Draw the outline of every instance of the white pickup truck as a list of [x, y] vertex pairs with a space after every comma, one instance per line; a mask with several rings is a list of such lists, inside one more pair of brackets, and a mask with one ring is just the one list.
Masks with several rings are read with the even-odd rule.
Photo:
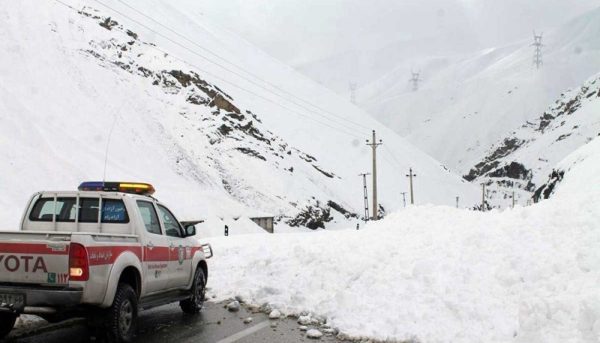
[[203, 304], [208, 273], [206, 259], [212, 257], [212, 250], [208, 244], [201, 245], [195, 237], [194, 222], [179, 222], [168, 208], [151, 196], [155, 191], [151, 185], [143, 183], [101, 182], [83, 182], [77, 191], [55, 192], [41, 192], [33, 195], [22, 218], [19, 231], [0, 231], [0, 338], [6, 336], [13, 328], [16, 318], [21, 314], [36, 314], [50, 321], [54, 321], [73, 316], [85, 316], [94, 328], [115, 343], [132, 341], [135, 331], [135, 323], [139, 310], [179, 301], [182, 311], [192, 314], [198, 313]]

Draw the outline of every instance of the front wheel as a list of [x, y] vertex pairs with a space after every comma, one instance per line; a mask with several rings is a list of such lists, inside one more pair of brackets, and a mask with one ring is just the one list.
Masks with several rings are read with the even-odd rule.
[[12, 313], [0, 313], [0, 339], [3, 338], [8, 335], [13, 328], [17, 318], [17, 315]]
[[190, 314], [195, 314], [199, 313], [203, 306], [204, 301], [205, 297], [205, 292], [206, 278], [203, 270], [199, 267], [195, 272], [194, 279], [191, 291], [192, 294], [190, 298], [180, 302], [180, 306], [183, 312]]
[[118, 286], [113, 303], [109, 311], [108, 331], [109, 341], [121, 343], [131, 342], [134, 336], [138, 311], [137, 295], [130, 285], [121, 282]]

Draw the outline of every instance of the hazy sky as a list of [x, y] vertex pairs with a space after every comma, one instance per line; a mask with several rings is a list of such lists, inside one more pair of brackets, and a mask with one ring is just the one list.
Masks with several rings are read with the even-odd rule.
[[351, 50], [361, 50], [384, 46], [389, 43], [401, 40], [410, 40], [439, 35], [447, 38], [449, 44], [455, 44], [462, 49], [475, 49], [499, 45], [530, 36], [534, 28], [542, 30], [554, 27], [587, 10], [600, 6], [600, 1], [596, 0], [201, 0], [202, 15], [219, 26], [237, 34], [288, 64], [297, 65]]

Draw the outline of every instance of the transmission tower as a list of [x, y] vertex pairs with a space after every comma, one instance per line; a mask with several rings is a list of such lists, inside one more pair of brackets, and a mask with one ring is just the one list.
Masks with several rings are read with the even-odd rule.
[[356, 91], [357, 87], [356, 83], [351, 82], [350, 84], [349, 82], [350, 99], [351, 103], [356, 104]]
[[536, 67], [538, 69], [543, 65], [542, 52], [542, 47], [544, 46], [542, 42], [543, 38], [543, 33], [539, 35], [537, 35], [534, 30], [533, 34], [534, 40], [535, 41], [531, 44], [535, 49], [533, 59], [533, 63]]
[[412, 89], [413, 91], [417, 91], [419, 87], [420, 77], [420, 72], [416, 72], [416, 73], [411, 71], [412, 77], [411, 75], [411, 79], [408, 81], [412, 83]]

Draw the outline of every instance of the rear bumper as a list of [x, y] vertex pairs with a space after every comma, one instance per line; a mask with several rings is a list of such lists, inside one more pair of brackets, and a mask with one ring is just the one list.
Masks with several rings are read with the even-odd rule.
[[5, 293], [20, 294], [24, 295], [24, 306], [18, 307], [14, 307], [13, 310], [18, 313], [35, 313], [42, 312], [46, 313], [52, 309], [60, 309], [72, 307], [80, 305], [83, 293], [83, 289], [65, 288], [56, 289], [31, 286], [11, 286], [0, 285], [0, 293]]

